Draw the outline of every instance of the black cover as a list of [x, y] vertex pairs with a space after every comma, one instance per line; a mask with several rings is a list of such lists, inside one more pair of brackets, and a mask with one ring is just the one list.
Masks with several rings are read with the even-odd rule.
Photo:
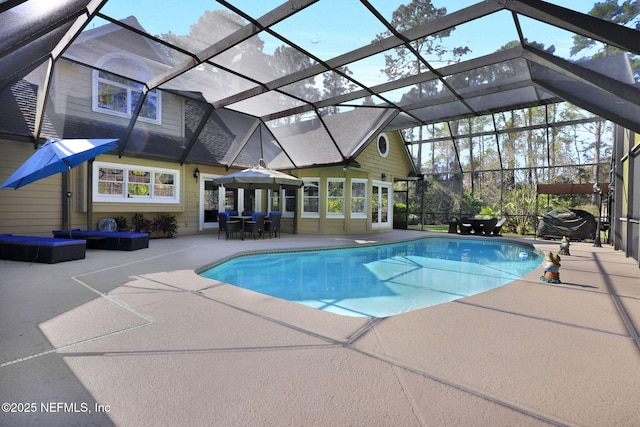
[[544, 238], [560, 238], [566, 236], [573, 240], [593, 239], [595, 236], [595, 231], [597, 226], [596, 221], [593, 215], [583, 210], [556, 209], [551, 211], [543, 216], [538, 225], [537, 236]]

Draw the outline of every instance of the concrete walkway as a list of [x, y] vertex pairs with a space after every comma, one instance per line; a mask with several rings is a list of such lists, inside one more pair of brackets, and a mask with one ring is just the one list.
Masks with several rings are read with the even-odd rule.
[[[51, 265], [0, 261], [0, 401], [12, 404], [0, 413], [1, 426], [85, 426], [89, 425], [150, 426], [528, 426], [533, 425], [640, 426], [640, 338], [640, 283], [637, 264], [609, 247], [594, 248], [591, 243], [572, 243], [570, 257], [562, 257], [561, 285], [540, 282], [541, 267], [520, 280], [488, 292], [441, 305], [383, 319], [343, 317], [201, 278], [193, 270], [236, 253], [255, 249], [352, 245], [366, 241], [395, 241], [425, 233], [396, 231], [362, 238], [283, 235], [281, 239], [217, 241], [216, 235], [179, 237], [171, 240], [152, 240], [149, 249], [130, 252], [88, 250], [87, 259]], [[557, 251], [559, 242], [533, 241], [539, 249]]]

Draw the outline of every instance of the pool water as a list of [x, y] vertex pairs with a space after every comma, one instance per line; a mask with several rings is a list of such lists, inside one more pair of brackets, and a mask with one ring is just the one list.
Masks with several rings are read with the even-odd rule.
[[542, 254], [531, 245], [505, 240], [443, 238], [431, 237], [406, 242], [345, 248], [256, 254], [238, 256], [200, 272], [201, 276], [308, 306], [342, 315], [360, 317], [386, 317], [454, 300], [493, 289], [513, 281], [535, 269], [541, 264]]

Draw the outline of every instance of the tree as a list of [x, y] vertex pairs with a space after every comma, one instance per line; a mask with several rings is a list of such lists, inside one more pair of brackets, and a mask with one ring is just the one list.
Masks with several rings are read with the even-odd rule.
[[[273, 61], [273, 65], [278, 75], [284, 75], [291, 74], [309, 67], [314, 64], [312, 60], [301, 52], [291, 47], [285, 45], [281, 45], [274, 50]], [[315, 77], [310, 77], [303, 80], [295, 82], [283, 88], [284, 91], [296, 97], [309, 102], [317, 102], [320, 98], [320, 92], [315, 86]], [[300, 120], [299, 116], [295, 115], [286, 118], [286, 122], [296, 121]]]
[[[337, 71], [341, 72], [342, 74], [331, 72], [324, 73], [323, 82], [323, 97], [328, 98], [338, 96], [353, 91], [357, 86], [351, 81], [343, 76], [351, 76], [352, 73], [347, 66], [338, 67]], [[337, 105], [325, 108], [325, 112], [330, 113], [336, 113], [338, 109]]]
[[[189, 33], [185, 35], [180, 35], [170, 32], [162, 34], [160, 38], [189, 52], [198, 53], [208, 48], [216, 42], [233, 33], [248, 24], [241, 17], [228, 11], [218, 10], [211, 11], [206, 10], [195, 24], [191, 25]], [[230, 68], [249, 70], [270, 70], [271, 58], [263, 53], [264, 43], [260, 37], [252, 37], [242, 43], [233, 47], [213, 58], [212, 62]], [[238, 86], [241, 79], [219, 67], [203, 64], [204, 73], [199, 73], [198, 78], [207, 81], [207, 90], [205, 95], [209, 93], [215, 93], [218, 98], [231, 95]], [[178, 63], [184, 60], [184, 54], [171, 50], [166, 53], [173, 61]]]
[[[391, 25], [401, 33], [424, 23], [435, 20], [447, 14], [447, 8], [437, 8], [428, 0], [412, 0], [409, 4], [400, 6], [392, 13]], [[427, 65], [419, 58], [415, 56], [410, 48], [403, 44], [395, 48], [392, 53], [385, 54], [385, 67], [382, 71], [388, 76], [389, 80], [393, 81], [406, 76], [417, 75], [428, 70]], [[471, 50], [467, 47], [457, 47], [450, 50], [441, 42], [454, 31], [455, 27], [453, 27], [438, 33], [411, 41], [410, 46], [414, 51], [423, 56], [435, 54], [440, 60], [447, 54], [452, 54], [452, 59], [448, 62], [457, 62], [462, 56]], [[439, 85], [435, 82], [427, 82], [419, 84], [404, 96], [416, 100], [428, 95], [437, 93]], [[381, 40], [392, 35], [390, 30], [377, 35], [376, 40]], [[417, 169], [421, 173], [422, 153], [419, 146]]]
[[[208, 10], [203, 13], [195, 24], [191, 25], [189, 34], [185, 35], [178, 35], [170, 31], [159, 36], [170, 43], [192, 52], [199, 52], [209, 47], [210, 45], [243, 27], [247, 24], [241, 17], [233, 13], [221, 10], [210, 11]], [[243, 49], [247, 51], [262, 52], [264, 43], [260, 38], [254, 37], [243, 43]]]
[[[618, 0], [603, 0], [605, 1], [595, 3], [589, 14], [595, 17], [621, 25], [626, 25], [635, 26], [636, 30], [640, 30], [640, 0], [624, 0], [622, 4], [618, 4]], [[597, 58], [609, 56], [621, 53], [628, 53], [636, 84], [640, 84], [640, 56], [623, 51], [617, 47], [605, 44], [601, 49], [591, 56], [591, 58]], [[574, 44], [570, 51], [571, 56], [575, 56], [581, 52], [593, 49], [597, 46], [596, 40], [576, 34], [573, 37]]]

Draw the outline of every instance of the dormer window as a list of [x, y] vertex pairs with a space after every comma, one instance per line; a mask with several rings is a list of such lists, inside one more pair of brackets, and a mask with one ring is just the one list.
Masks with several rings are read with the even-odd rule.
[[[93, 111], [127, 118], [131, 117], [142, 95], [143, 85], [135, 81], [104, 71], [95, 70], [93, 74]], [[139, 116], [140, 120], [158, 124], [161, 122], [160, 97], [160, 92], [154, 89], [148, 92]], [[104, 67], [110, 69], [124, 69], [130, 75], [131, 71], [142, 81], [148, 79], [147, 74], [142, 67], [127, 59], [119, 57], [102, 62]]]

